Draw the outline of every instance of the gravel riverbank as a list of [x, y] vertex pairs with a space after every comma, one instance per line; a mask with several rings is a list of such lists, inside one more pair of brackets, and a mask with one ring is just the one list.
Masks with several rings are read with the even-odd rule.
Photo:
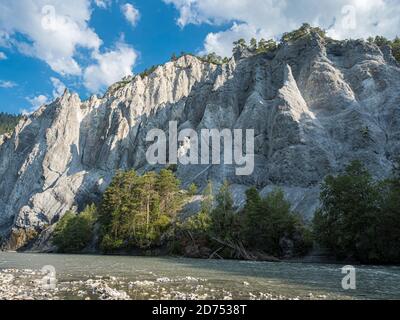
[[44, 273], [38, 270], [22, 269], [6, 269], [0, 271], [0, 300], [59, 300], [63, 299], [84, 300], [120, 300], [143, 299], [180, 300], [194, 300], [217, 299], [229, 300], [239, 298], [254, 300], [287, 300], [310, 299], [327, 299], [326, 295], [316, 296], [310, 294], [304, 297], [288, 297], [281, 295], [276, 295], [266, 292], [258, 292], [252, 291], [251, 284], [247, 282], [243, 283], [243, 290], [238, 297], [228, 290], [217, 290], [212, 288], [207, 285], [207, 280], [190, 277], [185, 277], [173, 279], [164, 277], [153, 280], [129, 281], [123, 278], [113, 277], [105, 277], [99, 276], [82, 280], [58, 281], [54, 288], [50, 289], [44, 287], [43, 279]]

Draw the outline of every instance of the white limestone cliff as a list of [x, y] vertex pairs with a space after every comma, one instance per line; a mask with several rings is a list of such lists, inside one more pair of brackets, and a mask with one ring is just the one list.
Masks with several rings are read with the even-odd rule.
[[310, 218], [318, 204], [319, 186], [326, 175], [338, 173], [353, 159], [361, 159], [376, 177], [384, 177], [390, 172], [393, 160], [400, 152], [400, 68], [391, 56], [381, 51], [377, 46], [360, 41], [336, 41], [324, 39], [313, 33], [311, 37], [283, 44], [275, 53], [253, 55], [236, 53], [229, 63], [219, 66], [207, 63], [188, 55], [159, 67], [149, 76], [126, 79], [112, 86], [102, 98], [94, 97], [82, 102], [77, 95], [66, 91], [63, 96], [20, 122], [12, 136], [0, 138], [0, 231], [9, 249], [18, 249], [56, 223], [67, 210], [78, 209], [93, 201], [97, 201], [117, 170], [134, 168], [140, 171], [159, 169], [148, 164], [145, 157], [148, 144], [145, 140], [147, 132], [153, 128], [168, 129], [168, 121], [177, 121], [180, 128], [192, 128], [198, 131], [204, 128], [255, 129], [255, 170], [251, 176], [235, 176], [235, 166], [223, 165], [178, 166], [177, 174], [186, 186], [194, 182], [201, 188], [211, 179], [217, 186], [226, 179], [231, 183], [236, 205], [240, 206], [244, 199], [244, 191], [254, 184], [265, 194], [277, 186], [282, 188], [295, 209]]

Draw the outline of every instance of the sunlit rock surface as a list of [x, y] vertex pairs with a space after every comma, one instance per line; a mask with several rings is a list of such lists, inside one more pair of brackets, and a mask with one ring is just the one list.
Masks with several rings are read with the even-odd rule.
[[255, 169], [251, 176], [236, 176], [234, 165], [179, 165], [177, 173], [184, 187], [194, 182], [201, 188], [211, 179], [216, 187], [226, 179], [230, 182], [237, 207], [243, 204], [245, 190], [255, 184], [264, 195], [276, 187], [282, 187], [295, 209], [309, 219], [318, 205], [319, 185], [326, 175], [340, 172], [353, 158], [362, 160], [376, 178], [386, 177], [391, 170], [393, 161], [400, 152], [400, 69], [388, 50], [383, 51], [376, 46], [362, 41], [337, 41], [322, 39], [316, 33], [307, 38], [283, 44], [273, 53], [254, 55], [236, 52], [230, 62], [221, 66], [210, 64], [188, 55], [159, 67], [150, 76], [129, 78], [112, 86], [102, 98], [94, 97], [82, 102], [77, 95], [66, 91], [63, 96], [20, 122], [12, 137], [0, 137], [0, 232], [7, 241], [7, 249], [18, 249], [59, 220], [68, 209], [80, 209], [89, 202], [97, 201], [118, 169], [134, 168], [140, 171], [158, 169], [148, 164], [145, 154], [149, 144], [144, 140], [148, 131], [156, 127], [168, 132], [169, 121], [177, 121], [179, 129], [192, 128], [199, 132], [202, 128], [255, 129]]

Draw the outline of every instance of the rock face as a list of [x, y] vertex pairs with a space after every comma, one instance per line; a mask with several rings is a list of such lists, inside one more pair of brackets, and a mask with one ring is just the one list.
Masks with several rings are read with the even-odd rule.
[[186, 187], [194, 181], [201, 189], [209, 179], [217, 186], [225, 180], [230, 181], [237, 207], [243, 203], [245, 190], [254, 184], [265, 194], [277, 186], [283, 189], [296, 210], [310, 218], [318, 203], [319, 185], [326, 175], [338, 173], [353, 159], [361, 159], [373, 174], [380, 178], [388, 175], [392, 167], [392, 162], [400, 152], [400, 68], [389, 51], [361, 41], [337, 41], [324, 39], [315, 33], [306, 38], [282, 44], [275, 52], [253, 55], [245, 50], [236, 52], [230, 62], [221, 66], [207, 63], [188, 55], [159, 67], [150, 76], [129, 78], [112, 86], [103, 98], [93, 97], [83, 103], [77, 95], [66, 91], [63, 96], [20, 122], [11, 138], [0, 138], [0, 231], [9, 249], [18, 249], [34, 236], [55, 223], [69, 209], [80, 209], [88, 203], [97, 201], [117, 170], [132, 168], [142, 171], [160, 168], [148, 164], [145, 156], [149, 143], [145, 141], [146, 133], [154, 127], [168, 131], [169, 121], [177, 121], [179, 129], [191, 128], [199, 132], [202, 128], [255, 129], [255, 170], [251, 176], [237, 176], [233, 165], [179, 165], [177, 173]]

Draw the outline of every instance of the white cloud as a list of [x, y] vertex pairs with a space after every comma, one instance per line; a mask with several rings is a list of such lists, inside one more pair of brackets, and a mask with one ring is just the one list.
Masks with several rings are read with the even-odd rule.
[[[46, 0], [21, 0], [17, 1], [0, 1], [0, 45], [5, 46], [12, 46], [18, 49], [21, 53], [38, 58], [46, 62], [54, 71], [64, 75], [77, 75], [81, 74], [81, 68], [75, 58], [77, 51], [79, 47], [91, 50], [98, 50], [102, 43], [99, 37], [88, 25], [91, 15], [90, 0], [75, 0], [71, 1], [55, 0], [50, 1]], [[21, 35], [27, 40], [22, 40]]]
[[64, 91], [65, 91], [66, 87], [58, 78], [52, 77], [50, 79], [52, 83], [54, 88], [53, 91], [53, 96], [55, 99], [63, 95]]
[[47, 103], [48, 103], [49, 100], [47, 96], [43, 95], [39, 95], [32, 98], [27, 97], [26, 100], [28, 100], [32, 107], [28, 109], [22, 109], [21, 108], [20, 113], [24, 115], [29, 115], [36, 111], [39, 107]]
[[209, 33], [206, 38], [204, 42], [204, 49], [203, 54], [207, 53], [214, 52], [223, 57], [230, 57], [232, 54], [232, 43], [237, 40], [241, 38], [248, 40], [254, 37], [258, 39], [263, 38], [268, 38], [269, 34], [260, 29], [257, 30], [254, 26], [249, 25], [245, 23], [240, 24], [234, 23], [232, 27], [225, 31], [214, 33]]
[[112, 0], [95, 0], [95, 3], [99, 8], [106, 9], [111, 5]]
[[7, 58], [6, 54], [2, 52], [0, 52], [0, 60], [6, 60]]
[[120, 7], [124, 15], [127, 20], [132, 26], [136, 26], [137, 23], [140, 18], [140, 13], [132, 4], [128, 3], [125, 4]]
[[[0, 1], [0, 47], [14, 47], [23, 54], [43, 60], [56, 72], [63, 76], [69, 75], [78, 76], [83, 76], [84, 84], [89, 90], [95, 91], [109, 85], [124, 76], [132, 73], [132, 69], [137, 57], [136, 51], [132, 48], [120, 41], [114, 50], [102, 51], [102, 41], [96, 33], [89, 26], [92, 10], [91, 5], [95, 5], [101, 8], [108, 8], [113, 0], [72, 0], [68, 2], [61, 0], [21, 0], [17, 1]], [[134, 25], [139, 18], [139, 12], [128, 3], [121, 7], [127, 20]], [[57, 78], [51, 78], [54, 87], [53, 96], [59, 96], [64, 91], [65, 85]], [[84, 60], [88, 61], [84, 66], [78, 63], [77, 58], [83, 51], [77, 52], [81, 48], [89, 53], [89, 57], [83, 56]]]
[[[164, 0], [164, 2], [175, 5], [175, 6], [180, 12], [180, 16], [178, 20], [178, 24], [183, 27], [189, 24], [199, 24], [203, 23], [216, 24], [220, 24], [232, 21], [250, 22], [254, 25], [262, 25], [271, 19], [277, 20], [278, 16], [282, 16], [282, 11], [289, 0], [285, 1], [267, 0], [232, 0], [228, 1], [218, 0]], [[278, 27], [272, 26], [270, 27], [273, 28], [278, 29]], [[278, 24], [284, 24], [284, 21]]]
[[199, 24], [206, 23], [214, 25], [221, 25], [225, 23], [233, 23], [232, 27], [225, 31], [209, 34], [205, 41], [205, 51], [214, 51], [223, 56], [232, 49], [231, 40], [242, 38], [248, 39], [252, 37], [280, 37], [282, 33], [293, 30], [305, 22], [328, 30], [328, 35], [338, 39], [353, 38], [365, 38], [369, 36], [382, 35], [391, 38], [396, 36], [400, 27], [400, 8], [398, 0], [338, 0], [332, 1], [310, 0], [288, 0], [284, 1], [270, 0], [164, 0], [164, 2], [174, 5], [181, 12], [177, 22], [181, 27], [191, 24]]
[[11, 81], [8, 81], [0, 80], [0, 88], [6, 88], [6, 89], [15, 87], [16, 85], [17, 87], [17, 84]]
[[110, 50], [104, 53], [94, 53], [93, 58], [97, 61], [95, 64], [91, 65], [85, 69], [83, 77], [84, 77], [84, 85], [92, 92], [96, 92], [120, 80], [125, 76], [132, 75], [132, 70], [137, 58], [137, 54], [133, 48], [122, 42], [118, 42], [114, 50]]
[[44, 95], [40, 95], [32, 98], [27, 98], [27, 99], [31, 104], [34, 108], [37, 108], [47, 103], [48, 102], [48, 98]]
[[[47, 96], [42, 94], [34, 97], [27, 97], [26, 99], [32, 106], [32, 107], [28, 109], [24, 109], [20, 110], [20, 113], [27, 115], [31, 114], [37, 110], [40, 107], [45, 104], [49, 103], [52, 99]], [[53, 86], [53, 90], [52, 94], [54, 99], [55, 99], [63, 95], [64, 91], [66, 87], [58, 78], [52, 77], [51, 76], [50, 80]]]

